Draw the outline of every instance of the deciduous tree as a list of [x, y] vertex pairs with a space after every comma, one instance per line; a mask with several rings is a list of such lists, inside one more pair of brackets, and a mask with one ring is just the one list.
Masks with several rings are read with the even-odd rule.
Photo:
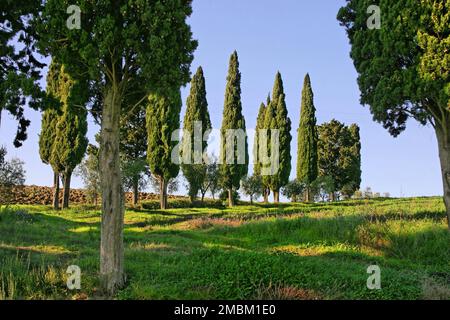
[[24, 111], [27, 104], [34, 109], [43, 108], [47, 102], [45, 98], [45, 93], [40, 88], [38, 82], [41, 78], [40, 69], [45, 66], [36, 58], [35, 41], [35, 29], [33, 26], [33, 19], [38, 15], [42, 8], [42, 1], [30, 0], [15, 1], [7, 0], [2, 2], [0, 10], [0, 124], [3, 110], [8, 111], [18, 122], [18, 126], [14, 142], [15, 147], [20, 147], [27, 136], [26, 130], [30, 122], [25, 116]]
[[449, 231], [450, 229], [450, 84], [450, 24], [448, 23], [450, 15], [450, 2], [446, 0], [408, 0], [396, 2], [382, 1], [378, 3], [382, 17], [380, 29], [368, 29], [367, 24], [367, 7], [373, 3], [368, 0], [349, 0], [346, 6], [339, 11], [338, 19], [347, 31], [351, 46], [351, 56], [358, 74], [358, 82], [361, 93], [361, 103], [369, 106], [375, 120], [381, 123], [394, 136], [398, 136], [406, 127], [407, 119], [412, 118], [423, 124], [429, 123], [434, 127], [437, 137]]

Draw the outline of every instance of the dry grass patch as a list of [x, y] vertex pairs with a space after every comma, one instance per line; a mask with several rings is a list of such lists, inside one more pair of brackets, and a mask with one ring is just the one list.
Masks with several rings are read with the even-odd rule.
[[156, 243], [152, 242], [148, 243], [142, 243], [138, 242], [140, 243], [132, 243], [130, 246], [131, 249], [144, 250], [154, 251], [158, 251], [162, 250], [163, 251], [171, 250], [175, 249], [171, 246], [167, 244], [161, 243]]
[[269, 286], [260, 285], [256, 292], [254, 299], [257, 300], [322, 300], [323, 298], [320, 294], [312, 290], [300, 288], [288, 285], [288, 286], [281, 284], [275, 284], [269, 283]]
[[422, 283], [422, 298], [425, 300], [450, 300], [450, 284], [445, 285], [431, 278], [426, 278]]
[[240, 226], [244, 224], [244, 221], [240, 219], [233, 219], [213, 218], [209, 218], [205, 217], [207, 218], [200, 218], [191, 220], [184, 223], [185, 228], [188, 229], [206, 229], [214, 227], [236, 227]]

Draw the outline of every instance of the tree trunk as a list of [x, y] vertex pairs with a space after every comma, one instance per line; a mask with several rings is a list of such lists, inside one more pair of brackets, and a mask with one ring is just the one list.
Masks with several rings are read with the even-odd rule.
[[269, 201], [269, 191], [268, 189], [264, 189], [264, 196], [263, 194], [264, 198], [264, 203], [268, 203]]
[[250, 204], [253, 205], [253, 196], [250, 196]]
[[335, 201], [335, 193], [333, 192], [332, 191], [329, 195], [330, 201], [333, 202]]
[[310, 202], [310, 189], [311, 188], [307, 187], [305, 193], [305, 201], [306, 203]]
[[164, 178], [162, 177], [160, 177], [160, 208], [163, 210], [167, 209], [167, 184]]
[[102, 196], [101, 248], [100, 249], [100, 274], [101, 286], [105, 294], [112, 295], [120, 288], [124, 285], [125, 280], [123, 267], [124, 261], [123, 231], [124, 211], [124, 195], [122, 187], [121, 174], [119, 158], [119, 124], [121, 108], [121, 99], [118, 94], [118, 87], [114, 85], [107, 89], [104, 102], [102, 116], [100, 159], [100, 165]]
[[59, 174], [56, 172], [54, 172], [54, 178], [53, 197], [53, 209], [55, 210], [59, 210], [59, 191], [60, 187], [59, 180]]
[[274, 199], [274, 203], [278, 204], [279, 202], [279, 190], [273, 190]]
[[298, 202], [297, 201], [297, 195], [293, 195], [291, 201], [294, 203]]
[[206, 194], [206, 190], [205, 192], [202, 192], [201, 199], [201, 203], [203, 204], [204, 203], [204, 199]]
[[228, 191], [228, 197], [229, 207], [233, 207], [234, 205], [233, 189], [231, 188], [229, 188]]
[[71, 171], [67, 171], [64, 173], [63, 184], [63, 197], [62, 208], [64, 209], [68, 209], [69, 207], [70, 195], [70, 191], [71, 177], [72, 173]]
[[446, 120], [446, 125], [442, 126], [436, 125], [436, 134], [438, 142], [439, 154], [441, 166], [441, 171], [443, 182], [444, 202], [445, 202], [447, 217], [448, 228], [450, 232], [450, 115]]
[[139, 200], [139, 185], [138, 181], [134, 181], [133, 184], [133, 205], [136, 206], [138, 204]]

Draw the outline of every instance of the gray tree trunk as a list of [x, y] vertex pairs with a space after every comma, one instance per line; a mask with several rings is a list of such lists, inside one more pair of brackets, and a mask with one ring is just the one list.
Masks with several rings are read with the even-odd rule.
[[63, 197], [62, 208], [65, 209], [69, 208], [70, 194], [70, 190], [71, 178], [72, 172], [70, 171], [68, 171], [64, 173], [63, 184]]
[[234, 207], [234, 203], [233, 190], [234, 189], [230, 188], [228, 190], [228, 199], [229, 207]]
[[163, 177], [161, 177], [160, 180], [160, 208], [163, 210], [167, 209], [167, 183]]
[[264, 189], [264, 196], [263, 194], [264, 198], [264, 203], [268, 203], [269, 201], [269, 195], [270, 191], [268, 189]]
[[278, 204], [279, 202], [279, 190], [275, 190], [273, 191], [274, 199], [274, 203]]
[[136, 206], [138, 204], [139, 200], [139, 183], [138, 181], [134, 181], [133, 184], [133, 205]]
[[441, 167], [441, 171], [443, 182], [444, 200], [446, 208], [448, 228], [450, 232], [450, 116], [448, 116], [444, 125], [440, 126], [436, 125], [436, 134], [438, 142], [439, 155], [440, 159]]
[[201, 203], [204, 203], [204, 199], [206, 194], [206, 190], [204, 193], [202, 190], [201, 195]]
[[331, 192], [329, 196], [331, 202], [335, 202], [336, 201], [335, 194], [334, 192]]
[[121, 173], [119, 159], [119, 124], [121, 108], [121, 99], [118, 93], [117, 87], [113, 85], [106, 91], [102, 117], [100, 159], [100, 165], [102, 196], [102, 212], [101, 235], [100, 262], [100, 274], [101, 286], [104, 292], [109, 295], [113, 295], [117, 289], [122, 287], [125, 281], [124, 272], [124, 257], [123, 234], [124, 208], [124, 197], [121, 180]]
[[54, 178], [53, 197], [53, 203], [52, 203], [54, 211], [55, 210], [59, 210], [59, 174], [56, 172], [54, 172]]

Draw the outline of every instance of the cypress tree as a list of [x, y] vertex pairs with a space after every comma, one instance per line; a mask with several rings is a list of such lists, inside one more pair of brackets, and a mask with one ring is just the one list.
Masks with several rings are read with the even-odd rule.
[[[102, 191], [102, 210], [100, 264], [100, 286], [106, 294], [112, 295], [125, 284], [123, 235], [124, 201], [120, 163], [120, 116], [127, 111], [123, 103], [128, 95], [137, 94], [145, 98], [151, 93], [167, 88], [178, 88], [190, 80], [190, 65], [193, 59], [193, 53], [198, 43], [192, 39], [192, 33], [186, 19], [192, 14], [192, 1], [154, 1], [150, 0], [134, 1], [102, 1], [78, 0], [77, 4], [83, 9], [83, 26], [81, 30], [70, 30], [66, 25], [67, 14], [65, 10], [67, 1], [59, 0], [46, 0], [41, 14], [34, 25], [38, 31], [38, 45], [41, 50], [52, 55], [69, 68], [70, 74], [78, 80], [90, 81], [99, 99], [98, 108], [101, 113], [101, 134], [99, 156]], [[138, 83], [139, 87], [132, 85]]]
[[181, 95], [179, 89], [175, 90], [167, 90], [164, 92], [150, 94], [146, 114], [146, 120], [148, 136], [147, 144], [148, 142], [147, 158], [151, 172], [158, 180], [160, 184], [160, 205], [161, 209], [167, 209], [167, 188], [169, 180], [176, 177], [179, 172], [179, 165], [174, 162], [172, 158], [172, 154], [174, 149], [178, 143], [172, 140], [172, 133], [179, 128], [180, 124], [181, 100]]
[[132, 190], [133, 194], [132, 203], [136, 206], [139, 201], [139, 191], [146, 185], [146, 175], [148, 175], [147, 154], [147, 140], [146, 117], [146, 113], [145, 106], [138, 104], [135, 110], [131, 109], [127, 116], [122, 116], [121, 120], [120, 135], [120, 149], [122, 166], [123, 182], [124, 187], [128, 190]]
[[259, 156], [260, 134], [259, 130], [265, 129], [264, 128], [264, 122], [266, 109], [266, 105], [263, 103], [261, 103], [258, 114], [257, 119], [255, 131], [254, 143], [253, 148], [254, 165], [254, 169], [253, 171], [255, 176], [260, 176], [261, 174], [261, 168], [262, 162], [261, 164], [262, 158], [261, 160]]
[[303, 182], [308, 186], [306, 192], [306, 198], [305, 200], [309, 202], [311, 200], [310, 189], [309, 185], [318, 177], [318, 158], [317, 145], [318, 137], [316, 125], [315, 106], [314, 107], [313, 94], [309, 74], [305, 76], [302, 94], [300, 124], [298, 130], [298, 144], [297, 167], [297, 180]]
[[[221, 139], [220, 156], [221, 160], [220, 171], [223, 188], [228, 191], [228, 200], [230, 208], [234, 205], [233, 192], [239, 189], [241, 178], [247, 174], [248, 168], [248, 144], [247, 140], [245, 120], [242, 114], [241, 91], [241, 75], [239, 69], [238, 53], [234, 51], [230, 58], [225, 97], [223, 116], [221, 131]], [[233, 133], [242, 135], [239, 137], [232, 135], [230, 130], [240, 130]], [[233, 146], [233, 150], [227, 151], [227, 146]], [[241, 141], [242, 137], [246, 141]]]
[[50, 160], [53, 165], [62, 176], [63, 180], [63, 199], [62, 208], [69, 208], [70, 185], [72, 173], [75, 168], [82, 160], [86, 151], [88, 143], [86, 136], [88, 126], [87, 121], [87, 111], [85, 107], [79, 103], [83, 95], [79, 90], [86, 90], [76, 81], [74, 81], [66, 71], [63, 64], [60, 68], [58, 80], [58, 90], [57, 95], [62, 105], [62, 113], [59, 117], [56, 124], [56, 133]]
[[[58, 112], [57, 108], [48, 107], [42, 114], [41, 127], [41, 131], [39, 135], [39, 152], [42, 162], [46, 164], [51, 164], [50, 160], [53, 149], [53, 145], [56, 138], [56, 127], [58, 119]], [[58, 91], [58, 81], [60, 65], [52, 61], [47, 74], [47, 85], [46, 90], [48, 95], [52, 96], [56, 96]], [[53, 173], [53, 208], [58, 211], [59, 208], [59, 173], [52, 165]]]
[[[279, 202], [279, 192], [281, 188], [288, 183], [291, 169], [291, 162], [290, 145], [292, 138], [290, 131], [291, 129], [291, 120], [289, 119], [285, 101], [285, 97], [282, 78], [280, 73], [278, 71], [275, 80], [272, 99], [266, 112], [265, 128], [278, 130], [278, 169], [271, 175], [263, 177], [266, 185], [273, 191], [275, 204]], [[277, 150], [271, 150], [272, 146], [275, 145], [272, 141], [273, 137], [271, 132], [269, 130], [268, 149], [271, 155]]]
[[[191, 82], [190, 94], [187, 99], [187, 105], [183, 128], [182, 153], [184, 158], [190, 161], [187, 163], [183, 163], [181, 167], [184, 175], [189, 185], [189, 194], [191, 201], [194, 201], [206, 177], [207, 171], [207, 165], [202, 151], [207, 149], [207, 137], [205, 133], [209, 134], [208, 132], [211, 128], [211, 124], [206, 95], [205, 80], [202, 68], [199, 67]], [[196, 150], [197, 146], [201, 146], [201, 150]], [[201, 124], [201, 127], [196, 128], [196, 124]], [[202, 132], [197, 132], [199, 128]], [[185, 153], [190, 153], [187, 157]]]

